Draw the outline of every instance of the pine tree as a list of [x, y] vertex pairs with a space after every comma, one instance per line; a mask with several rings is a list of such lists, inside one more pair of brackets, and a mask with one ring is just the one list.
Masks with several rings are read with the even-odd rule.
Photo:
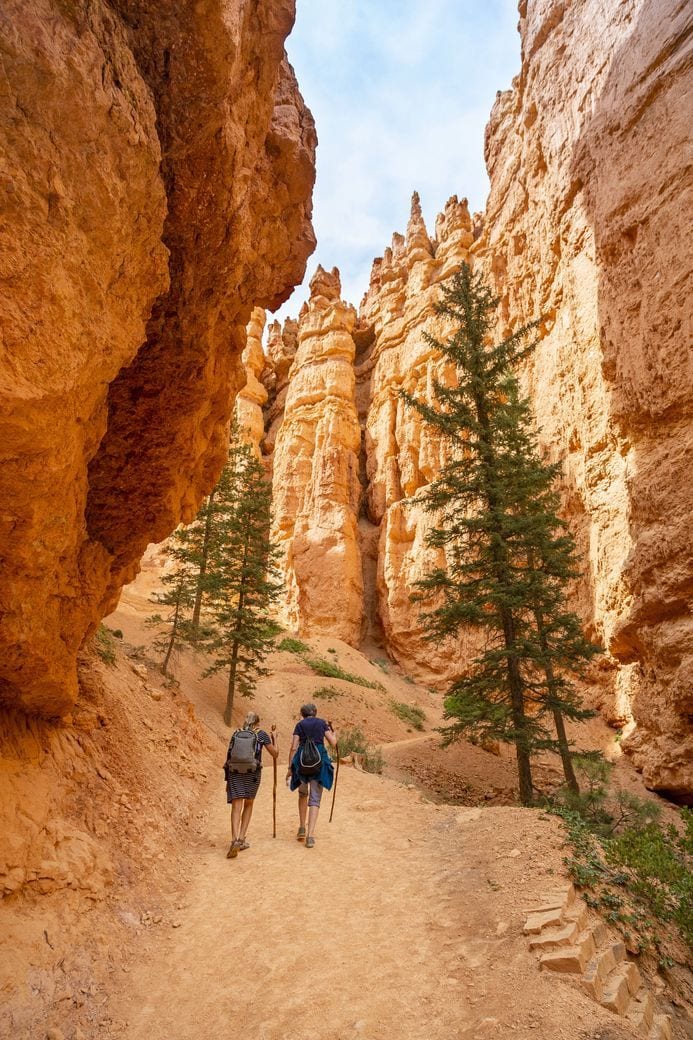
[[203, 599], [207, 586], [207, 575], [209, 563], [209, 555], [214, 525], [216, 506], [215, 502], [216, 488], [211, 492], [198, 513], [195, 522], [198, 536], [195, 555], [192, 560], [196, 568], [197, 574], [197, 580], [191, 622], [191, 635], [193, 640], [198, 638], [200, 630], [200, 618]]
[[[453, 332], [444, 343], [425, 333], [426, 339], [454, 368], [457, 377], [450, 386], [434, 380], [431, 405], [404, 392], [403, 396], [446, 441], [450, 458], [435, 481], [417, 498], [436, 518], [426, 540], [429, 546], [445, 551], [446, 565], [434, 568], [419, 584], [415, 599], [436, 606], [423, 616], [433, 641], [448, 640], [468, 625], [483, 630], [486, 645], [467, 673], [455, 680], [445, 697], [445, 717], [456, 720], [445, 730], [448, 741], [464, 733], [515, 744], [521, 802], [531, 804], [533, 792], [531, 757], [542, 749], [559, 752], [569, 772], [573, 772], [563, 718], [580, 720], [590, 715], [581, 705], [568, 675], [578, 673], [596, 650], [582, 635], [579, 619], [565, 607], [566, 583], [576, 575], [574, 543], [557, 513], [558, 499], [554, 487], [560, 466], [542, 461], [537, 447], [529, 404], [521, 397], [514, 367], [534, 350], [529, 325], [494, 346], [490, 340], [497, 301], [482, 279], [465, 264], [443, 289], [437, 312], [451, 321]], [[544, 724], [549, 715], [558, 729], [558, 739], [552, 738]]]
[[161, 669], [163, 675], [169, 677], [169, 663], [176, 647], [183, 643], [190, 643], [194, 637], [191, 618], [199, 585], [199, 573], [196, 544], [198, 533], [194, 523], [187, 527], [181, 527], [172, 535], [167, 547], [167, 556], [174, 564], [172, 570], [163, 574], [161, 581], [165, 591], [154, 594], [153, 598], [156, 603], [170, 608], [167, 614], [156, 613], [147, 619], [147, 625], [165, 629], [153, 642], [153, 648], [164, 653]]
[[228, 669], [227, 699], [224, 714], [225, 723], [231, 726], [235, 691], [246, 697], [252, 696], [258, 678], [269, 673], [261, 664], [273, 645], [274, 627], [267, 613], [282, 588], [274, 565], [278, 554], [270, 539], [271, 485], [265, 478], [262, 465], [250, 447], [233, 430], [228, 461], [216, 489], [214, 526], [210, 542], [208, 568], [206, 582], [210, 631], [203, 644], [215, 659], [204, 675]]

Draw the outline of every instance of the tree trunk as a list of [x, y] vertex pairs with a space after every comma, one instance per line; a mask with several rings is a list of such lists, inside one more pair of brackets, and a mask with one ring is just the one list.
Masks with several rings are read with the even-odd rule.
[[[556, 729], [559, 751], [562, 762], [565, 780], [570, 790], [577, 796], [580, 792], [579, 786], [573, 765], [562, 713], [559, 708], [553, 707], [552, 712]], [[552, 663], [548, 656], [548, 646], [543, 615], [539, 607], [535, 606], [533, 611], [538, 632], [541, 650], [546, 655], [546, 662], [544, 666], [549, 694], [552, 698], [556, 690], [555, 679]], [[534, 568], [534, 559], [531, 553], [528, 560], [530, 568]]]
[[[241, 640], [241, 634], [240, 630], [242, 613], [244, 606], [246, 591], [245, 585], [243, 583], [239, 591], [236, 609], [236, 624], [233, 636], [233, 646], [230, 664], [226, 707], [224, 714], [224, 720], [227, 726], [232, 726], [232, 714], [234, 698], [239, 647]], [[247, 529], [244, 540], [243, 558], [244, 564], [247, 559], [249, 536]]]
[[183, 583], [181, 582], [178, 587], [173, 618], [171, 634], [164, 660], [161, 667], [162, 674], [168, 678], [168, 665], [174, 646], [177, 634], [179, 615], [180, 602], [182, 594]]
[[562, 761], [565, 779], [569, 788], [574, 794], [579, 795], [580, 791], [579, 786], [572, 762], [572, 758], [569, 747], [565, 727], [563, 716], [559, 709], [553, 709], [553, 714], [558, 740], [560, 754]]
[[193, 637], [197, 636], [199, 625], [204, 582], [206, 576], [213, 515], [213, 506], [215, 495], [214, 489], [208, 497], [207, 509], [200, 564], [197, 581], [197, 586], [191, 624]]
[[224, 713], [224, 721], [227, 726], [231, 727], [232, 723], [232, 714], [234, 701], [235, 687], [239, 645], [238, 641], [234, 640], [233, 648], [229, 670], [229, 674], [226, 705]]
[[[522, 805], [529, 806], [533, 805], [533, 789], [530, 748], [527, 736], [527, 720], [524, 707], [524, 689], [517, 656], [509, 653], [507, 662], [511, 709], [514, 727], [520, 801]], [[499, 543], [492, 546], [496, 580], [507, 589], [511, 584], [508, 575], [507, 560], [503, 547], [504, 533], [498, 517], [498, 502], [493, 487], [496, 464], [490, 433], [490, 427], [486, 403], [480, 393], [474, 395], [478, 422], [483, 432], [479, 439], [479, 451], [485, 476], [485, 495], [489, 510], [494, 517], [494, 527]], [[503, 629], [505, 647], [509, 651], [515, 641], [515, 620], [511, 609], [501, 607], [499, 611]]]
[[[508, 675], [511, 698], [511, 710], [516, 738], [516, 752], [520, 800], [522, 805], [530, 807], [533, 803], [533, 784], [532, 780], [530, 751], [526, 737], [526, 726], [527, 722], [524, 707], [523, 687], [517, 659], [514, 655], [508, 655]], [[501, 608], [505, 645], [507, 650], [514, 644], [514, 619], [511, 612]]]

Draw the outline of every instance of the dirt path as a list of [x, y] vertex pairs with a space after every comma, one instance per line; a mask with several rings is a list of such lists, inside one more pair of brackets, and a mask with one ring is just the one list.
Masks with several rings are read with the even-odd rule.
[[[547, 839], [553, 828], [532, 813], [503, 809], [462, 809], [423, 803], [415, 793], [385, 779], [342, 768], [334, 823], [330, 826], [324, 809], [313, 851], [295, 841], [295, 797], [280, 789], [278, 838], [271, 839], [271, 770], [266, 770], [249, 836], [251, 849], [228, 861], [228, 810], [220, 794], [209, 808], [209, 843], [197, 849], [194, 878], [183, 896], [182, 908], [143, 938], [140, 959], [110, 1002], [114, 1018], [126, 1023], [127, 1040], [206, 1040], [211, 1037], [247, 1037], [251, 1040], [350, 1040], [442, 1040], [512, 1036], [572, 1040], [593, 1035], [594, 1025], [611, 1018], [577, 992], [541, 975], [521, 933], [522, 907], [553, 883], [560, 856]], [[531, 867], [522, 849], [531, 847], [539, 862]]]

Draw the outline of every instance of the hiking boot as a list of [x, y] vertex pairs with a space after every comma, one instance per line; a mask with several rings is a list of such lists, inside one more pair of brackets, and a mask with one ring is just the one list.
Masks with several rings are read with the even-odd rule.
[[241, 851], [248, 849], [250, 847], [250, 843], [249, 843], [244, 839], [240, 839], [239, 842], [238, 846], [238, 850]]
[[304, 841], [306, 834], [306, 827], [300, 826], [297, 831], [296, 838], [299, 841]]
[[239, 848], [239, 843], [237, 840], [233, 840], [228, 850], [226, 858], [236, 858], [238, 854]]
[[308, 848], [313, 848], [315, 844], [315, 840], [314, 837], [310, 836], [306, 838], [305, 843], [305, 847]]

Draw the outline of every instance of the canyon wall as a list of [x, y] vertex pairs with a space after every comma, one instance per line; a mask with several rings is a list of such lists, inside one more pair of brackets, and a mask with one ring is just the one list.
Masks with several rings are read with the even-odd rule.
[[273, 0], [156, 4], [148, 0], [7, 1], [0, 12], [0, 134], [2, 330], [0, 437], [0, 701], [49, 718], [69, 711], [77, 693], [76, 652], [135, 572], [147, 543], [164, 538], [181, 519], [190, 519], [224, 462], [226, 429], [235, 393], [243, 381], [239, 359], [253, 305], [278, 306], [301, 279], [314, 242], [310, 219], [316, 138], [312, 118], [301, 98], [282, 46], [295, 17], [293, 0]]
[[[686, 77], [692, 59], [685, 3], [632, 0], [614, 9], [595, 0], [579, 5], [537, 0], [521, 4], [522, 69], [511, 90], [499, 94], [487, 131], [485, 152], [492, 186], [485, 215], [471, 219], [465, 203], [452, 197], [429, 236], [415, 195], [406, 236], [395, 235], [391, 246], [374, 264], [370, 284], [342, 356], [353, 350], [356, 379], [355, 401], [362, 432], [358, 544], [363, 576], [361, 637], [354, 623], [343, 636], [351, 642], [375, 638], [414, 675], [442, 682], [474, 652], [472, 640], [439, 650], [428, 644], [410, 592], [433, 560], [424, 542], [429, 520], [410, 499], [433, 478], [443, 460], [442, 447], [398, 396], [402, 388], [430, 401], [432, 377], [446, 378], [439, 359], [422, 334], [446, 334], [434, 309], [439, 284], [465, 260], [484, 270], [500, 295], [499, 335], [538, 319], [538, 348], [520, 375], [534, 407], [548, 457], [563, 460], [562, 508], [576, 537], [585, 570], [573, 599], [590, 635], [605, 646], [590, 695], [609, 720], [628, 727], [624, 743], [650, 786], [687, 801], [693, 793], [691, 574], [691, 427], [690, 248], [685, 232], [690, 206]], [[341, 578], [326, 565], [329, 538], [313, 540], [303, 570], [301, 598], [290, 583], [288, 621], [301, 630], [330, 629], [327, 588], [337, 595]], [[271, 435], [287, 458], [303, 451], [303, 431], [281, 426], [284, 403], [270, 395]], [[310, 529], [330, 513], [331, 486], [323, 478], [324, 495], [301, 499], [302, 529]], [[301, 369], [284, 353], [288, 403]], [[330, 452], [324, 443], [305, 468], [311, 482]], [[310, 405], [315, 415], [323, 408], [314, 384]], [[291, 555], [293, 533], [284, 525], [285, 554]], [[275, 351], [284, 338], [276, 328], [271, 336]], [[360, 613], [353, 586], [353, 619]], [[324, 348], [311, 341], [314, 356]]]
[[693, 570], [690, 523], [693, 502], [690, 476], [692, 360], [690, 329], [690, 102], [690, 6], [678, 0], [636, 0], [615, 6], [592, 0], [576, 6], [552, 0], [521, 3], [522, 70], [512, 89], [498, 96], [486, 135], [486, 157], [491, 181], [482, 250], [500, 295], [504, 331], [540, 317], [540, 343], [525, 378], [549, 453], [564, 460], [564, 506], [585, 556], [587, 575], [580, 594], [580, 609], [617, 663], [616, 701], [604, 707], [609, 716], [626, 720], [632, 711], [638, 727], [625, 744], [651, 785], [680, 797], [693, 791], [693, 745], [690, 722], [693, 711], [693, 628], [690, 611]]

